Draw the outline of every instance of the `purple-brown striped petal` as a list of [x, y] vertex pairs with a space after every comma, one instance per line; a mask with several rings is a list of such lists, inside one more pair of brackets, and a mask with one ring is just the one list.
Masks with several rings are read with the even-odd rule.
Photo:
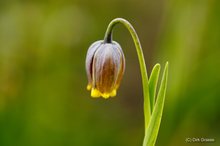
[[104, 41], [99, 41], [92, 44], [87, 53], [86, 64], [86, 69], [89, 82], [88, 90], [89, 89], [91, 89], [91, 96], [94, 97], [99, 97], [101, 96], [105, 98], [112, 97], [116, 95], [116, 91], [118, 88], [122, 79], [124, 73], [125, 67], [125, 60], [123, 52], [120, 46], [117, 42], [107, 43], [102, 42]]
[[88, 81], [87, 89], [90, 90], [92, 86], [92, 70], [93, 58], [96, 51], [102, 44], [103, 41], [99, 40], [101, 41], [97, 41], [92, 44], [89, 48], [87, 52], [86, 59], [86, 65], [85, 63], [86, 67], [86, 70]]

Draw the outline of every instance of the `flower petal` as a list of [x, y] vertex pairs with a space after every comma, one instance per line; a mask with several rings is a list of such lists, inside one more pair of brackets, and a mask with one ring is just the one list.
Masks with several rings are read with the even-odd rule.
[[87, 52], [86, 59], [86, 70], [88, 81], [87, 89], [90, 90], [92, 86], [92, 70], [93, 58], [96, 51], [102, 44], [103, 41], [97, 41], [93, 43], [89, 48]]
[[122, 78], [124, 74], [125, 66], [125, 59], [124, 54], [122, 50], [120, 45], [116, 42], [114, 40], [113, 44], [114, 42], [114, 49], [118, 50], [120, 55], [121, 55], [120, 58], [121, 58], [120, 62], [120, 66], [119, 69], [120, 67], [118, 74], [115, 85], [116, 87], [116, 89], [118, 89], [120, 85]]
[[94, 68], [93, 73], [93, 83], [96, 88], [103, 94], [103, 96], [107, 97], [106, 93], [107, 95], [108, 93], [110, 97], [110, 93], [114, 90], [115, 86], [115, 82], [117, 78], [117, 75], [119, 71], [120, 63], [120, 55], [116, 49], [114, 49], [112, 44], [106, 43], [108, 44], [105, 44], [97, 50], [96, 54], [95, 52], [93, 67]]

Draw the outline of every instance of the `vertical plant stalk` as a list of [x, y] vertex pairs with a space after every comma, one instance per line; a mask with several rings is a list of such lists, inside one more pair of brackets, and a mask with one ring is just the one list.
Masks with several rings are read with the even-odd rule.
[[156, 100], [157, 98], [156, 104], [155, 101], [157, 84], [160, 71], [160, 64], [156, 64], [153, 69], [149, 81], [148, 78], [146, 66], [146, 65], [141, 45], [137, 34], [135, 30], [131, 24], [126, 20], [121, 18], [117, 18], [113, 20], [112, 20], [108, 26], [105, 35], [104, 39], [104, 43], [112, 43], [112, 35], [114, 26], [119, 23], [123, 24], [128, 30], [130, 33], [134, 42], [136, 49], [140, 66], [142, 81], [143, 86], [144, 102], [144, 110], [145, 130], [145, 134], [143, 144], [143, 146], [153, 146], [155, 145], [161, 121], [163, 110], [165, 100], [165, 96], [167, 84], [168, 72], [168, 62], [166, 63], [161, 82], [159, 91]]
[[105, 34], [104, 41], [106, 43], [111, 43], [112, 41], [112, 34], [113, 28], [116, 24], [120, 23], [124, 25], [127, 28], [131, 35], [135, 45], [137, 53], [140, 66], [141, 73], [142, 79], [143, 88], [144, 100], [144, 108], [145, 130], [145, 132], [147, 128], [150, 120], [151, 115], [150, 106], [149, 90], [148, 83], [148, 78], [146, 66], [144, 57], [141, 45], [137, 34], [135, 30], [131, 24], [126, 20], [121, 18], [117, 18], [113, 20], [112, 20], [108, 26], [107, 30]]

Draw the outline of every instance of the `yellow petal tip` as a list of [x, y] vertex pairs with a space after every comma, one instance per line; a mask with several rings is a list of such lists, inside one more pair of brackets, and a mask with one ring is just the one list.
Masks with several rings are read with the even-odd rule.
[[110, 95], [108, 93], [104, 93], [103, 95], [102, 93], [102, 97], [106, 99], [109, 98]]
[[116, 90], [113, 90], [113, 91], [109, 93], [105, 93], [101, 94], [102, 97], [106, 99], [110, 98], [108, 97], [112, 97], [116, 96]]
[[88, 84], [86, 88], [88, 89], [86, 90], [91, 90], [92, 87], [91, 84]]
[[116, 90], [113, 90], [110, 94], [111, 98], [112, 97], [116, 96], [117, 93]]
[[95, 98], [102, 96], [101, 95], [101, 94], [97, 89], [93, 88], [92, 88], [91, 92], [91, 96]]
[[98, 89], [94, 88], [92, 88], [91, 91], [91, 97], [96, 98], [100, 97], [100, 96], [106, 99], [110, 98], [108, 97], [112, 97], [116, 96], [116, 89], [109, 93], [101, 93]]

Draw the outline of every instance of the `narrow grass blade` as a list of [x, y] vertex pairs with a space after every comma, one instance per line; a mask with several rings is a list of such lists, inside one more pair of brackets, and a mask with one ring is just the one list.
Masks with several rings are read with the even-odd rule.
[[150, 100], [151, 114], [153, 111], [155, 102], [155, 98], [157, 86], [159, 76], [160, 70], [160, 64], [156, 64], [153, 68], [153, 69], [150, 76], [149, 83], [149, 90]]
[[162, 116], [163, 109], [164, 105], [166, 89], [167, 87], [168, 69], [168, 61], [165, 66], [164, 73], [163, 71], [163, 76], [161, 82], [160, 88], [157, 96], [157, 100], [154, 108], [150, 122], [146, 132], [145, 135], [143, 146], [154, 146], [156, 141], [159, 130], [160, 125]]

